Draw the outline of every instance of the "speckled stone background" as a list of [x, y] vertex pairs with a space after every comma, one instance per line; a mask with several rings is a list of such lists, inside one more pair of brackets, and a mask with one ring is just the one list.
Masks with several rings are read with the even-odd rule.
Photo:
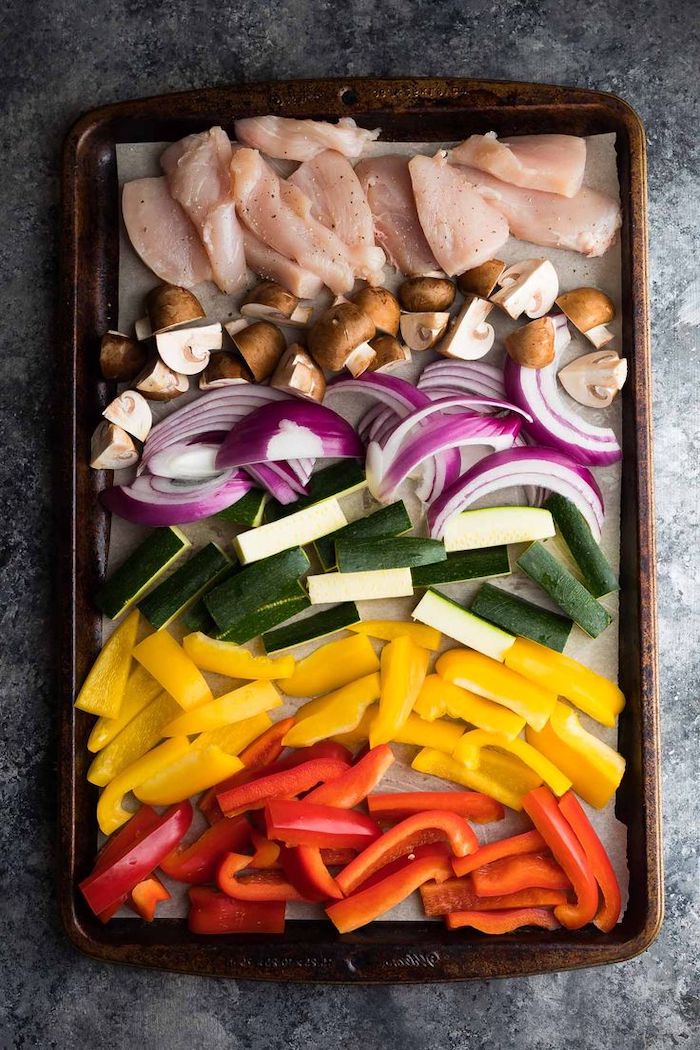
[[[0, 265], [3, 383], [0, 393], [2, 526], [0, 530], [0, 690], [0, 1044], [4, 1048], [223, 1050], [463, 1048], [491, 1047], [548, 1050], [698, 1047], [698, 606], [698, 323], [700, 319], [697, 223], [699, 191], [698, 24], [686, 0], [574, 3], [570, 0], [364, 0], [220, 1], [191, 0], [8, 1], [0, 11], [2, 146]], [[611, 969], [461, 986], [338, 988], [220, 982], [98, 965], [74, 952], [61, 935], [53, 893], [55, 810], [55, 702], [52, 684], [49, 575], [52, 552], [49, 423], [51, 413], [54, 294], [56, 288], [59, 150], [66, 131], [78, 114], [101, 103], [214, 83], [324, 75], [466, 75], [565, 83], [614, 91], [636, 106], [648, 130], [651, 248], [665, 805], [666, 921], [659, 940], [641, 958]]]

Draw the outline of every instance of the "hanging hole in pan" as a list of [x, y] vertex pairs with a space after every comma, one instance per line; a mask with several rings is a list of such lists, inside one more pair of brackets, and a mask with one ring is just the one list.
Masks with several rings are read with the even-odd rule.
[[340, 99], [344, 104], [349, 106], [354, 104], [358, 101], [358, 97], [356, 91], [350, 88], [346, 88], [340, 92]]

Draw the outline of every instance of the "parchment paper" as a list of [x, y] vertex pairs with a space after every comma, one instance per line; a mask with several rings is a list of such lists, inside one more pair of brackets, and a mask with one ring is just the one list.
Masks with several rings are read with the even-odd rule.
[[[620, 255], [619, 242], [600, 258], [586, 258], [574, 252], [542, 248], [511, 238], [500, 254], [508, 264], [537, 255], [549, 257], [558, 272], [561, 290], [587, 285], [603, 288], [620, 307]], [[131, 333], [135, 320], [143, 315], [145, 294], [159, 282], [138, 258], [122, 228], [120, 246], [119, 297], [119, 330]], [[607, 595], [602, 601], [616, 621], [594, 641], [575, 626], [565, 652], [614, 681], [618, 671], [617, 597]], [[615, 570], [619, 566], [620, 464], [594, 470], [605, 499], [606, 515], [601, 543]], [[619, 879], [625, 907], [627, 899], [626, 827], [614, 817], [614, 802], [601, 812], [583, 804], [609, 853]], [[615, 156], [614, 134], [589, 137], [585, 183], [616, 196], [619, 192]], [[167, 143], [117, 145], [117, 161], [120, 186], [131, 179], [161, 174], [158, 160]], [[409, 764], [417, 749], [401, 745], [393, 748], [398, 758], [382, 781], [382, 791], [461, 788], [413, 771]], [[148, 532], [115, 516], [112, 520], [108, 572], [119, 565]], [[194, 289], [212, 320], [226, 321], [238, 315], [235, 299], [220, 292], [209, 282]], [[362, 618], [409, 619], [417, 598], [357, 603]], [[184, 526], [196, 549], [211, 539], [227, 545], [238, 530], [221, 522], [204, 522]], [[362, 156], [396, 153], [432, 155], [438, 148], [454, 144], [389, 142], [371, 142]], [[482, 843], [524, 830], [529, 823], [526, 817], [509, 811], [503, 822], [474, 827]], [[550, 608], [556, 608], [533, 582], [519, 572], [498, 579], [498, 585]], [[496, 344], [485, 360], [499, 365], [503, 358], [502, 339], [517, 324], [500, 311], [493, 311], [488, 320], [496, 326]], [[341, 501], [348, 520], [360, 517], [377, 506], [365, 490]], [[366, 398], [334, 397], [333, 408], [355, 423], [370, 405]], [[609, 409], [596, 412], [581, 408], [579, 413], [591, 422], [611, 426], [620, 437], [620, 407], [618, 401]], [[181, 916], [187, 912], [183, 884], [169, 882], [173, 898], [158, 909], [161, 916]], [[418, 894], [386, 914], [385, 919], [425, 920]], [[423, 533], [423, 511], [409, 481], [402, 492], [418, 534]], [[470, 601], [481, 582], [446, 585], [439, 588], [462, 604]], [[414, 354], [414, 360], [394, 373], [413, 381], [436, 354]], [[561, 364], [594, 348], [570, 326], [573, 341], [561, 357]], [[617, 746], [617, 730], [605, 728], [579, 713], [585, 727], [612, 746]], [[288, 908], [290, 918], [318, 917], [316, 905], [295, 905]], [[231, 680], [208, 674], [215, 697], [232, 688]], [[166, 407], [151, 402], [156, 418], [185, 404], [185, 398], [196, 396], [196, 390]], [[295, 711], [304, 701], [290, 700], [274, 713], [275, 720]], [[524, 502], [522, 490], [514, 489], [498, 498], [503, 504]], [[402, 278], [386, 267], [386, 285], [394, 289]], [[465, 467], [478, 458], [481, 451], [467, 450], [462, 459]], [[611, 325], [616, 337], [612, 345], [620, 348], [619, 320]], [[526, 545], [510, 547], [512, 565]], [[317, 642], [295, 649], [298, 657], [315, 648]], [[190, 837], [194, 838], [203, 828], [199, 813]], [[443, 649], [454, 647], [455, 643], [445, 638]], [[248, 644], [253, 651], [259, 651], [259, 642]], [[114, 627], [105, 621], [105, 636]], [[312, 615], [320, 608], [315, 606], [303, 615]], [[171, 629], [178, 638], [182, 633], [176, 626]], [[251, 285], [259, 279], [250, 274]]]

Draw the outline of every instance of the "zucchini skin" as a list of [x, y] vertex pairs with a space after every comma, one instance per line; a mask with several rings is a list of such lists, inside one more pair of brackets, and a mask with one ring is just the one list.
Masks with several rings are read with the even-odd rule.
[[476, 548], [472, 550], [449, 552], [445, 560], [431, 565], [420, 566], [412, 569], [413, 584], [417, 587], [429, 587], [437, 585], [510, 574], [510, 568], [507, 545], [485, 548]]
[[314, 542], [315, 549], [324, 571], [332, 570], [336, 566], [335, 544], [339, 539], [389, 538], [407, 532], [413, 527], [403, 500], [397, 502], [381, 508], [369, 515], [350, 523], [345, 527]]
[[412, 537], [380, 537], [359, 539], [341, 539], [336, 541], [336, 560], [340, 572], [367, 571], [371, 570], [397, 568], [409, 568], [437, 563], [445, 561], [447, 556], [444, 546], [441, 541]]
[[148, 594], [139, 604], [138, 609], [157, 631], [166, 626], [188, 607], [224, 572], [231, 567], [231, 561], [215, 543], [209, 543], [195, 554]]
[[260, 525], [268, 498], [267, 494], [259, 489], [251, 489], [235, 503], [214, 515], [217, 519], [234, 524], [244, 525], [252, 528]]
[[612, 623], [612, 617], [607, 611], [565, 567], [539, 542], [535, 542], [526, 550], [517, 563], [525, 573], [543, 588], [560, 608], [591, 637], [596, 637]]
[[263, 633], [262, 640], [266, 652], [272, 653], [327, 636], [359, 622], [361, 618], [354, 602], [345, 602], [304, 619], [280, 628]]
[[586, 520], [574, 504], [559, 494], [551, 493], [544, 505], [551, 513], [559, 532], [581, 572], [587, 589], [594, 598], [619, 591], [619, 583], [614, 572], [600, 546], [594, 537]]
[[178, 528], [170, 526], [153, 530], [149, 535], [97, 591], [94, 601], [98, 609], [111, 619], [115, 619], [130, 606], [134, 604], [174, 561], [178, 559], [191, 546], [191, 542]]
[[225, 632], [236, 623], [257, 612], [262, 606], [279, 599], [288, 587], [305, 573], [309, 566], [309, 558], [301, 547], [296, 547], [245, 566], [230, 578], [207, 593], [204, 598], [204, 603], [220, 632]]
[[215, 634], [216, 639], [242, 644], [253, 639], [284, 622], [310, 606], [309, 598], [299, 581], [292, 581], [285, 589], [278, 598], [263, 605], [254, 612], [232, 623], [227, 629]]
[[482, 618], [515, 635], [525, 637], [544, 645], [558, 652], [563, 652], [573, 626], [572, 620], [488, 583], [484, 583], [472, 601], [470, 607], [471, 611]]

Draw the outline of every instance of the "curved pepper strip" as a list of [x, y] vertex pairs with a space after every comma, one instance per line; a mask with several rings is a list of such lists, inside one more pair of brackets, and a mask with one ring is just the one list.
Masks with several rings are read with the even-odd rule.
[[166, 725], [163, 730], [163, 736], [190, 735], [212, 731], [234, 723], [243, 721], [282, 705], [280, 694], [272, 683], [267, 681], [248, 683], [232, 691], [203, 704], [198, 705], [195, 709], [184, 712]]
[[504, 857], [474, 871], [471, 876], [474, 889], [480, 897], [489, 897], [500, 896], [534, 888], [568, 890], [571, 886], [570, 881], [558, 863], [548, 854], [535, 853]]
[[251, 836], [250, 826], [244, 818], [228, 820], [222, 820], [206, 830], [197, 840], [187, 846], [179, 846], [161, 861], [160, 868], [167, 876], [178, 881], [195, 885], [212, 881], [223, 854], [230, 851], [237, 852], [249, 843]]
[[288, 696], [299, 697], [313, 697], [329, 693], [361, 677], [375, 673], [379, 670], [379, 661], [369, 639], [363, 635], [354, 635], [321, 646], [302, 660], [298, 661], [293, 675], [283, 681], [282, 689]]
[[292, 768], [257, 779], [217, 795], [217, 801], [223, 813], [227, 816], [234, 816], [247, 810], [262, 808], [271, 799], [293, 797], [314, 787], [321, 782], [340, 776], [347, 769], [348, 763], [338, 758], [321, 758], [310, 760]]
[[128, 723], [161, 692], [161, 687], [141, 665], [136, 665], [129, 675], [118, 715], [112, 717], [100, 716], [93, 727], [87, 742], [87, 750], [94, 753], [100, 751], [115, 738]]
[[497, 935], [508, 933], [526, 926], [535, 926], [550, 930], [558, 929], [560, 925], [555, 914], [558, 909], [538, 908], [516, 908], [483, 912], [471, 910], [449, 913], [445, 918], [447, 929], [454, 930], [465, 927], [469, 927], [486, 934]]
[[513, 754], [536, 773], [552, 790], [557, 796], [561, 796], [572, 787], [571, 782], [552, 762], [533, 747], [519, 738], [511, 740], [500, 734], [489, 733], [478, 729], [464, 733], [454, 750], [453, 757], [471, 769], [479, 768], [482, 750], [486, 748], [496, 748]]
[[457, 876], [461, 877], [479, 868], [505, 857], [542, 851], [547, 848], [545, 841], [538, 831], [533, 830], [518, 835], [495, 841], [480, 846], [476, 852], [466, 857], [453, 859], [453, 868]]
[[200, 749], [193, 748], [191, 744], [188, 750], [166, 766], [163, 766], [150, 777], [133, 788], [134, 794], [139, 800], [155, 805], [168, 805], [200, 793], [242, 768], [242, 764], [236, 756], [229, 755], [216, 746]]
[[216, 879], [219, 889], [228, 896], [239, 900], [254, 901], [301, 901], [305, 899], [297, 888], [280, 873], [271, 871], [254, 871], [244, 878], [238, 878], [238, 873], [249, 867], [251, 859], [249, 856], [230, 853], [224, 857], [219, 866]]
[[190, 905], [188, 916], [188, 927], [191, 932], [204, 935], [221, 934], [249, 933], [284, 934], [285, 920], [285, 902], [258, 902], [237, 900], [207, 887], [194, 887], [189, 891]]
[[272, 726], [272, 722], [267, 713], [264, 712], [239, 722], [235, 722], [219, 728], [200, 733], [193, 741], [192, 746], [199, 749], [214, 745], [219, 747], [228, 754], [239, 756], [244, 749]]
[[547, 787], [539, 787], [524, 797], [523, 804], [525, 810], [572, 884], [576, 900], [574, 904], [560, 905], [554, 910], [558, 920], [568, 929], [579, 929], [594, 919], [598, 910], [598, 887], [595, 877], [585, 853], [570, 825], [559, 809], [556, 799]]
[[295, 847], [281, 849], [280, 857], [282, 868], [287, 878], [297, 889], [306, 900], [319, 901], [342, 898], [343, 894], [327, 867], [318, 848], [300, 845]]
[[541, 783], [541, 779], [518, 759], [496, 751], [482, 751], [479, 769], [469, 770], [450, 755], [431, 748], [425, 748], [414, 757], [412, 769], [454, 782], [483, 793], [516, 811], [522, 810], [524, 795]]
[[130, 720], [128, 724], [102, 749], [94, 757], [88, 769], [87, 778], [89, 782], [103, 788], [125, 769], [158, 744], [164, 736], [163, 729], [181, 709], [174, 699], [159, 689], [159, 694]]
[[88, 713], [104, 717], [115, 718], [119, 715], [132, 663], [132, 653], [138, 632], [140, 617], [138, 610], [134, 610], [124, 620], [106, 642], [90, 670], [75, 701], [75, 707]]
[[294, 747], [308, 746], [316, 742], [354, 730], [360, 723], [365, 712], [370, 705], [378, 700], [380, 693], [380, 676], [375, 673], [363, 677], [326, 696], [312, 701], [297, 712], [297, 722], [286, 735], [284, 741], [285, 746]]
[[364, 620], [354, 625], [350, 625], [347, 629], [352, 632], [387, 641], [391, 641], [399, 637], [406, 636], [416, 645], [428, 650], [437, 651], [441, 643], [441, 633], [435, 629], [419, 623], [388, 620]]
[[441, 860], [445, 859], [450, 860], [451, 856], [449, 844], [442, 842], [435, 842], [415, 846], [408, 852], [398, 857], [374, 871], [358, 888], [367, 889], [399, 871], [403, 870], [407, 865], [418, 859], [428, 858]]
[[431, 879], [444, 879], [449, 877], [451, 868], [448, 857], [433, 857], [415, 859], [393, 874], [351, 896], [328, 907], [326, 913], [341, 934], [350, 932], [374, 920], [405, 899], [425, 882]]
[[304, 801], [281, 799], [271, 799], [264, 808], [268, 837], [282, 842], [288, 846], [305, 846], [362, 849], [381, 836], [381, 829], [370, 817], [358, 811]]
[[275, 658], [264, 656], [255, 656], [246, 649], [231, 642], [214, 639], [201, 632], [194, 632], [184, 637], [182, 644], [185, 652], [201, 670], [237, 679], [264, 680], [273, 680], [289, 678], [293, 674], [295, 667], [295, 661], [292, 655]]
[[489, 911], [525, 907], [551, 907], [568, 902], [566, 891], [558, 889], [529, 888], [505, 895], [490, 897], [481, 897], [477, 895], [470, 878], [454, 878], [441, 883], [429, 882], [419, 888], [426, 917], [437, 917], [461, 910]]
[[342, 808], [350, 809], [364, 800], [394, 762], [394, 756], [389, 745], [381, 745], [368, 751], [349, 769], [334, 780], [324, 783], [305, 796], [305, 801]]
[[[141, 806], [129, 822], [118, 831], [111, 835], [98, 854], [93, 871], [93, 875], [103, 871], [138, 842], [145, 837], [146, 833], [159, 822], [160, 817], [157, 811], [149, 806]], [[122, 904], [126, 902], [128, 895], [127, 893], [97, 916], [104, 923], [110, 920]]]
[[545, 725], [556, 703], [557, 693], [519, 674], [512, 668], [484, 654], [468, 649], [459, 649], [445, 652], [437, 659], [436, 670], [440, 676], [460, 687], [504, 706], [525, 720], [527, 724], [538, 730]]
[[186, 737], [176, 737], [166, 741], [145, 754], [126, 768], [105, 787], [100, 796], [97, 806], [97, 817], [100, 828], [104, 834], [110, 834], [133, 817], [133, 812], [125, 809], [122, 804], [124, 796], [165, 767], [176, 761], [187, 752], [190, 746]]
[[467, 689], [462, 688], [436, 674], [426, 677], [414, 707], [414, 712], [426, 720], [432, 721], [445, 715], [464, 721], [488, 732], [501, 733], [509, 739], [515, 739], [525, 726], [525, 719], [502, 705], [486, 699]]
[[152, 875], [137, 884], [132, 890], [129, 896], [129, 904], [145, 922], [152, 922], [155, 917], [158, 903], [171, 899], [170, 893], [158, 878]]
[[618, 880], [607, 853], [574, 793], [570, 792], [559, 801], [559, 809], [572, 828], [585, 853], [604, 899], [593, 920], [597, 928], [604, 932], [610, 932], [618, 922], [621, 910], [621, 894]]
[[396, 739], [396, 735], [409, 717], [426, 675], [429, 661], [429, 652], [417, 646], [406, 636], [402, 636], [386, 644], [381, 654], [381, 691], [378, 711], [370, 732], [370, 745], [374, 747]]
[[396, 823], [413, 814], [428, 810], [443, 810], [455, 813], [475, 823], [483, 824], [503, 820], [505, 813], [502, 804], [481, 793], [473, 791], [447, 791], [441, 792], [418, 791], [414, 792], [368, 794], [367, 801], [370, 814], [381, 823]]
[[[250, 859], [249, 867], [260, 870], [267, 870], [280, 867], [279, 860], [281, 852], [281, 846], [277, 843], [272, 841], [254, 827], [250, 827], [250, 837], [255, 850], [254, 856]], [[225, 824], [230, 821], [224, 821]]]
[[322, 848], [319, 852], [324, 864], [329, 867], [333, 866], [340, 867], [347, 865], [356, 855], [357, 851], [350, 849], [334, 849]]
[[148, 636], [133, 649], [133, 656], [161, 685], [177, 702], [183, 709], [188, 710], [213, 699], [211, 691], [201, 672], [173, 637], [165, 630], [160, 630]]

